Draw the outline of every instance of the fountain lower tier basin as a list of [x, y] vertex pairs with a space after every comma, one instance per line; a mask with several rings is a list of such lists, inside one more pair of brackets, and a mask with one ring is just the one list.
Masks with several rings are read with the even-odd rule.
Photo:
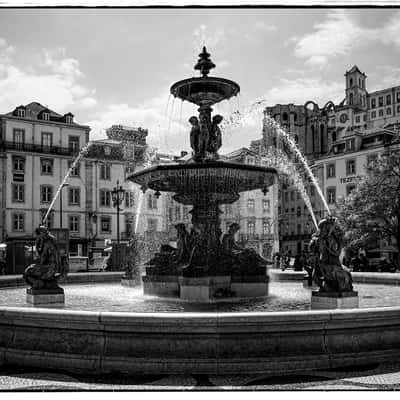
[[157, 191], [174, 192], [176, 193], [175, 199], [184, 204], [193, 204], [194, 202], [215, 201], [222, 203], [232, 203], [238, 199], [238, 193], [257, 189], [266, 190], [275, 183], [276, 169], [250, 165], [239, 164], [221, 161], [210, 161], [201, 163], [171, 164], [159, 165], [145, 169], [130, 175], [128, 179], [140, 185], [143, 190], [150, 189]]
[[[141, 295], [141, 288], [121, 287], [119, 282], [114, 284], [65, 285], [66, 305], [37, 308], [25, 303], [25, 287], [0, 289], [0, 304], [24, 305], [24, 307], [0, 307], [0, 366], [14, 365], [26, 367], [49, 368], [81, 374], [159, 374], [184, 373], [233, 374], [260, 373], [273, 375], [295, 373], [309, 370], [361, 365], [374, 362], [395, 361], [400, 355], [400, 307], [390, 307], [400, 301], [400, 286], [358, 284], [354, 285], [360, 296], [360, 309], [324, 311], [309, 311], [311, 293], [298, 282], [271, 282], [270, 295], [265, 299], [234, 303], [200, 304], [173, 299], [169, 301]], [[388, 307], [374, 308], [363, 308], [383, 305]], [[275, 310], [291, 310], [281, 312]]]

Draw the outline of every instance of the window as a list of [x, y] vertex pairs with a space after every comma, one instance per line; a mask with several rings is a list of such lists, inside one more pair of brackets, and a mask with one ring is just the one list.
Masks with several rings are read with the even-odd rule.
[[400, 105], [398, 105], [397, 108], [397, 113], [400, 113]]
[[391, 115], [391, 108], [387, 108], [386, 110], [386, 114], [389, 115]]
[[353, 93], [350, 93], [350, 95], [349, 104], [352, 105], [353, 103]]
[[300, 217], [301, 215], [301, 208], [299, 205], [297, 208], [297, 212], [296, 213], [297, 217]]
[[50, 114], [47, 112], [43, 112], [42, 115], [42, 119], [46, 121], [49, 121], [50, 119]]
[[125, 204], [126, 208], [133, 208], [134, 206], [134, 192], [132, 191], [126, 191], [125, 194]]
[[382, 96], [378, 98], [378, 103], [379, 107], [382, 107], [384, 105], [383, 102], [383, 97]]
[[294, 201], [294, 191], [291, 191], [290, 194], [290, 200], [293, 201]]
[[152, 218], [148, 218], [147, 221], [147, 231], [152, 232], [153, 232], [157, 231], [157, 227], [158, 223], [157, 219]]
[[353, 85], [353, 80], [351, 77], [349, 81], [349, 86], [352, 87]]
[[348, 185], [346, 187], [346, 194], [348, 197], [351, 193], [356, 187], [356, 185], [352, 184]]
[[52, 140], [53, 136], [51, 132], [42, 132], [41, 137], [41, 143], [42, 147], [52, 147]]
[[111, 169], [109, 164], [103, 164], [105, 163], [101, 164], [100, 165], [100, 179], [105, 180], [110, 180], [111, 178]]
[[23, 232], [25, 229], [25, 214], [21, 213], [14, 213], [12, 216], [12, 227], [13, 231], [18, 232]]
[[379, 117], [382, 117], [383, 115], [383, 109], [380, 109], [378, 113]]
[[70, 215], [69, 218], [69, 230], [74, 233], [79, 233], [80, 229], [80, 216], [78, 215]]
[[227, 215], [231, 215], [233, 212], [232, 204], [226, 204], [225, 207], [225, 211]]
[[376, 111], [372, 111], [374, 112], [371, 112], [371, 119], [376, 118]]
[[301, 233], [301, 224], [297, 224], [297, 234], [300, 235]]
[[357, 122], [355, 123], [360, 123], [360, 116], [356, 116], [355, 121]]
[[135, 220], [134, 216], [129, 214], [125, 214], [125, 230], [126, 234], [128, 237], [133, 235], [134, 232]]
[[171, 206], [168, 210], [168, 218], [171, 223], [174, 220], [173, 215], [174, 208], [172, 207]]
[[[46, 222], [44, 222], [44, 225], [49, 229], [53, 228], [54, 220], [54, 212], [52, 211], [51, 210], [47, 217]], [[42, 213], [41, 220], [43, 220], [48, 210], [46, 209], [42, 209]]]
[[346, 161], [346, 175], [352, 175], [356, 173], [356, 163], [355, 159], [351, 159]]
[[289, 194], [286, 190], [285, 192], [284, 195], [285, 202], [288, 202], [289, 196], [288, 198]]
[[299, 200], [300, 200], [300, 193], [298, 190], [297, 193], [296, 199]]
[[282, 116], [283, 121], [287, 121], [288, 119], [288, 115], [285, 111]]
[[70, 151], [74, 153], [78, 153], [80, 150], [80, 140], [79, 136], [69, 136], [69, 146], [68, 146]]
[[396, 93], [396, 98], [397, 102], [400, 102], [400, 91]]
[[355, 140], [353, 139], [349, 139], [351, 140], [347, 140], [346, 143], [347, 150], [354, 150], [355, 146]]
[[255, 221], [248, 221], [247, 226], [247, 230], [248, 234], [253, 236], [254, 234], [255, 236]]
[[69, 187], [68, 190], [68, 199], [69, 205], [80, 205], [80, 188], [74, 187]]
[[15, 202], [24, 202], [25, 200], [25, 185], [23, 184], [12, 184], [12, 201]]
[[330, 187], [332, 188], [327, 188], [327, 200], [328, 204], [334, 204], [336, 201], [336, 188], [334, 187]]
[[175, 208], [175, 215], [176, 221], [182, 220], [181, 219], [181, 208], [178, 204]]
[[248, 199], [247, 202], [247, 207], [249, 211], [254, 211], [255, 209], [255, 200], [253, 199]]
[[[335, 164], [328, 164], [327, 167], [327, 178], [334, 178], [335, 176]], [[311, 185], [311, 189], [314, 189], [313, 185], [312, 187]]]
[[53, 175], [53, 160], [51, 159], [42, 159], [40, 160], [41, 164], [41, 175]]
[[25, 171], [25, 159], [21, 157], [15, 156], [14, 155], [12, 159], [13, 165], [13, 172], [18, 173], [24, 173]]
[[110, 207], [111, 205], [111, 191], [107, 189], [100, 189], [99, 194], [100, 192], [100, 206], [103, 207]]
[[269, 214], [270, 210], [270, 200], [263, 200], [263, 210], [264, 212], [268, 212]]
[[20, 108], [17, 111], [17, 116], [20, 117], [24, 118], [26, 113], [25, 110], [26, 109]]
[[53, 195], [53, 187], [50, 185], [41, 185], [41, 191], [40, 189], [41, 195], [41, 203], [49, 203], [52, 201]]
[[[70, 177], [79, 177], [80, 175], [80, 163], [77, 163], [75, 167], [71, 170]], [[70, 169], [72, 167], [73, 161], [68, 161], [68, 168]]]
[[73, 116], [71, 115], [66, 115], [65, 120], [66, 118], [66, 123], [68, 124], [72, 124], [73, 120]]
[[109, 216], [101, 216], [100, 221], [100, 229], [102, 233], [111, 233], [111, 217]]
[[271, 233], [270, 227], [271, 225], [270, 226], [270, 221], [268, 219], [264, 219], [263, 222], [263, 235], [267, 235]]
[[391, 105], [391, 95], [390, 94], [386, 96], [386, 105]]
[[372, 98], [374, 99], [371, 99], [371, 108], [376, 108], [376, 98]]
[[337, 135], [335, 131], [333, 132], [332, 133], [332, 140], [334, 143], [337, 139]]
[[156, 196], [152, 193], [148, 193], [147, 202], [147, 207], [150, 211], [152, 209], [156, 210], [158, 205], [157, 204], [157, 200]]
[[25, 140], [25, 130], [21, 129], [13, 129], [13, 142], [16, 148], [22, 150], [24, 146]]

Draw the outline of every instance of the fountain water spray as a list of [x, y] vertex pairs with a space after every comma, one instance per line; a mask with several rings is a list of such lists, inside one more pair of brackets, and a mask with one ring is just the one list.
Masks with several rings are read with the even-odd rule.
[[319, 185], [305, 158], [304, 157], [293, 140], [285, 130], [281, 128], [279, 124], [269, 115], [265, 115], [264, 124], [276, 130], [277, 133], [284, 141], [298, 158], [304, 167], [308, 174], [320, 197], [323, 203], [323, 204], [329, 215], [331, 215], [331, 212], [325, 198]]
[[92, 144], [92, 142], [88, 142], [80, 151], [78, 155], [73, 162], [71, 166], [68, 170], [57, 190], [53, 199], [42, 221], [42, 225], [46, 222], [49, 215], [62, 189], [62, 188], [67, 181], [72, 171], [77, 165], [81, 158], [85, 156], [87, 153], [89, 149]]
[[273, 167], [291, 179], [294, 185], [301, 195], [305, 204], [309, 211], [313, 222], [316, 228], [318, 228], [318, 224], [312, 207], [311, 201], [308, 195], [299, 171], [295, 167], [295, 166], [283, 151], [276, 149], [267, 149], [266, 159], [268, 160], [266, 162], [267, 166]]

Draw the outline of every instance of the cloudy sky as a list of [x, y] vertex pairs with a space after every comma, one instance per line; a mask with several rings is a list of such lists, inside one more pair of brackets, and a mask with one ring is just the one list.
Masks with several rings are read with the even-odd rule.
[[[400, 11], [388, 9], [325, 9], [318, 9], [104, 9], [0, 9], [0, 113], [10, 112], [17, 105], [37, 101], [61, 113], [72, 111], [77, 121], [92, 126], [92, 138], [102, 138], [106, 127], [116, 123], [149, 128], [149, 143], [165, 151], [177, 152], [188, 149], [189, 116], [195, 113], [195, 106], [169, 98], [169, 88], [175, 81], [196, 75], [193, 67], [203, 44], [207, 46], [217, 67], [211, 74], [235, 80], [242, 86], [240, 96], [218, 106], [215, 110], [227, 117], [238, 109], [244, 114], [255, 101], [265, 99], [265, 104], [286, 103], [292, 102], [302, 104], [310, 98], [322, 104], [329, 100], [340, 102], [344, 96], [344, 72], [356, 64], [368, 75], [367, 87], [369, 91], [400, 84]], [[261, 136], [261, 122], [259, 118], [249, 118], [240, 125], [226, 130], [223, 151], [229, 151], [241, 146], [248, 146], [251, 140]]]

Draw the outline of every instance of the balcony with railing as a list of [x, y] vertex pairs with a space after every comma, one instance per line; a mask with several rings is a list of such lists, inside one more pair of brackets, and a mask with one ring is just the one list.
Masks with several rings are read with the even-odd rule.
[[74, 156], [79, 153], [79, 149], [71, 148], [67, 147], [53, 146], [49, 146], [38, 144], [26, 143], [22, 143], [6, 141], [0, 141], [0, 150], [10, 150], [24, 152], [31, 152], [36, 153], [56, 155], [69, 156]]

